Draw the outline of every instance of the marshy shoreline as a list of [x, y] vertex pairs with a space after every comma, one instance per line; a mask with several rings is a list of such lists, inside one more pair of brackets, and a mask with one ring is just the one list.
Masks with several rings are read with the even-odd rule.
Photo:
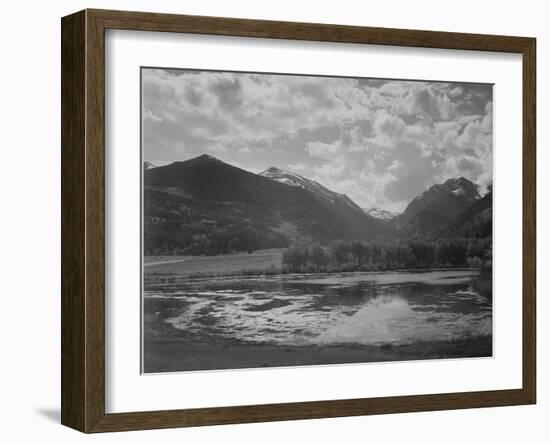
[[[215, 257], [157, 259], [158, 265], [146, 267], [144, 308], [143, 339], [143, 370], [145, 374], [190, 371], [342, 364], [489, 357], [493, 354], [492, 330], [483, 331], [473, 323], [472, 334], [466, 330], [449, 336], [402, 334], [399, 340], [363, 342], [355, 340], [334, 342], [309, 339], [302, 342], [293, 338], [296, 324], [284, 323], [293, 320], [291, 309], [304, 317], [303, 329], [313, 332], [306, 323], [312, 312], [323, 317], [352, 304], [358, 304], [340, 315], [339, 323], [344, 323], [364, 305], [368, 308], [370, 300], [381, 296], [383, 314], [389, 314], [389, 327], [394, 313], [398, 314], [404, 307], [406, 316], [398, 321], [405, 326], [412, 316], [428, 323], [453, 322], [452, 315], [464, 315], [465, 321], [473, 313], [479, 314], [480, 303], [491, 303], [491, 279], [475, 268], [446, 269], [407, 269], [388, 271], [305, 273], [250, 274], [246, 275], [228, 273], [233, 265], [242, 265], [243, 260], [271, 261], [282, 254], [280, 250], [266, 250], [259, 256], [233, 255], [234, 264], [225, 260], [225, 267], [220, 267]], [[274, 340], [254, 340], [254, 333], [265, 333], [274, 326]], [[409, 306], [399, 303], [402, 296], [407, 297], [417, 311], [408, 311]], [[361, 317], [355, 326], [362, 328], [375, 318]], [[277, 332], [290, 333], [289, 339], [277, 340]], [[385, 292], [398, 303], [384, 304]], [[468, 283], [480, 296], [468, 292]], [[216, 276], [209, 274], [215, 268], [219, 269]], [[387, 324], [382, 315], [379, 324]], [[369, 336], [375, 329], [363, 332]], [[420, 329], [426, 329], [423, 321]]]

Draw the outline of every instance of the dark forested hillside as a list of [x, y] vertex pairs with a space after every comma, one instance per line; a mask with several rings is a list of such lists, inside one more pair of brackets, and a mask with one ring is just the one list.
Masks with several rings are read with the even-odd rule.
[[448, 236], [446, 237], [458, 236], [472, 238], [484, 238], [492, 235], [492, 214], [493, 216], [492, 206], [493, 196], [492, 191], [476, 202], [464, 212], [452, 223], [446, 228], [442, 232], [440, 236]]
[[395, 225], [404, 237], [420, 237], [433, 236], [456, 221], [458, 217], [480, 199], [476, 185], [464, 177], [447, 180], [444, 184], [434, 185], [413, 200], [403, 213], [394, 218]]
[[448, 180], [442, 184], [432, 186], [412, 201], [403, 213], [392, 219], [379, 219], [367, 214], [348, 198], [301, 176], [272, 168], [261, 174], [255, 174], [230, 165], [208, 155], [203, 155], [187, 161], [173, 163], [164, 167], [144, 167], [144, 248], [147, 255], [181, 254], [212, 255], [271, 248], [287, 247], [297, 243], [318, 243], [325, 247], [337, 241], [360, 241], [388, 243], [397, 238], [401, 241], [461, 238], [486, 238], [492, 236], [492, 191], [481, 199], [475, 184], [462, 177]]
[[235, 167], [207, 155], [203, 155], [187, 161], [173, 163], [167, 166], [152, 168], [144, 171], [144, 246], [146, 254], [214, 254], [286, 246], [297, 240], [312, 240], [326, 243], [338, 239], [355, 239], [372, 240], [392, 236], [392, 227], [363, 213], [344, 203], [333, 203], [321, 200], [302, 188], [289, 186]]

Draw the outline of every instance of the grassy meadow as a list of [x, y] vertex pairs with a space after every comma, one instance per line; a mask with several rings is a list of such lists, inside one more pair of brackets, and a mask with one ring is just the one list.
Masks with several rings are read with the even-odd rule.
[[180, 277], [209, 276], [219, 276], [235, 274], [243, 275], [248, 274], [277, 274], [282, 272], [282, 264], [284, 249], [269, 249], [255, 251], [251, 253], [244, 252], [227, 255], [203, 256], [144, 256], [144, 270], [145, 276], [162, 275], [167, 274]]

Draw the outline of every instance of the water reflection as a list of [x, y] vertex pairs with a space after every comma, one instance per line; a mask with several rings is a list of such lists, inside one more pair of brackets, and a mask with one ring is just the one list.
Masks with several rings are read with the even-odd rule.
[[232, 339], [249, 342], [268, 342], [292, 345], [346, 343], [374, 344], [403, 343], [419, 341], [448, 340], [481, 335], [490, 335], [492, 328], [492, 301], [474, 290], [473, 281], [477, 274], [471, 271], [432, 271], [425, 272], [358, 273], [337, 275], [296, 275], [242, 278], [223, 278], [190, 281], [186, 280], [160, 284], [156, 282], [146, 284], [144, 308], [147, 315], [199, 339]]

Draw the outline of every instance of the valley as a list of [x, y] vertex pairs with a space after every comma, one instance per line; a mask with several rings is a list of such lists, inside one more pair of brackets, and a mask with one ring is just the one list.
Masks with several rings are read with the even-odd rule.
[[257, 174], [230, 165], [206, 154], [190, 160], [159, 167], [144, 166], [143, 232], [144, 236], [143, 280], [144, 370], [148, 373], [220, 369], [491, 356], [492, 352], [492, 190], [482, 196], [474, 183], [460, 176], [432, 186], [412, 200], [400, 215], [381, 209], [363, 209], [346, 196], [298, 174], [271, 167]]
[[347, 196], [330, 190], [313, 180], [273, 167], [256, 174], [237, 168], [208, 155], [203, 155], [192, 159], [160, 167], [145, 167], [143, 204], [144, 214], [144, 255], [156, 256], [171, 255], [230, 255], [234, 253], [276, 248], [285, 248], [297, 243], [320, 243], [324, 248], [337, 241], [361, 241], [384, 244], [414, 240], [437, 241], [452, 238], [483, 239], [491, 236], [492, 222], [492, 190], [482, 197], [475, 184], [463, 177], [454, 178], [432, 186], [412, 200], [401, 215], [380, 209], [362, 209]]

